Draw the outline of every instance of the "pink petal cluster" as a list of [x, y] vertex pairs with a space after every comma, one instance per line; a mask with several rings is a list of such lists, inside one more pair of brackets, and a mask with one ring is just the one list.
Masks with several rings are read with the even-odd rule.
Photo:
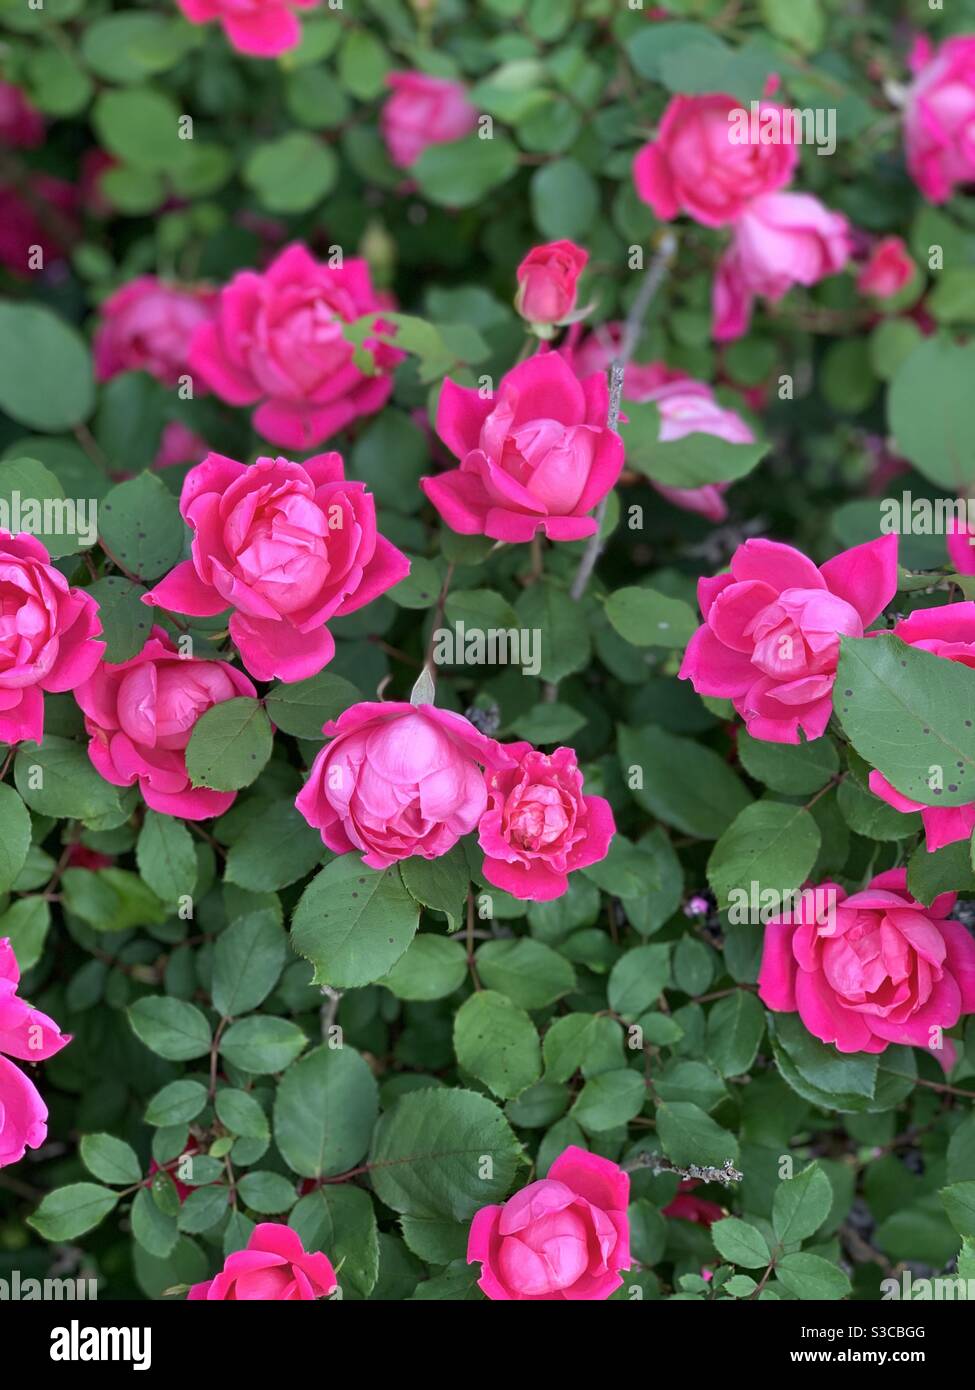
[[294, 10], [312, 9], [320, 5], [320, 0], [177, 0], [186, 19], [195, 24], [203, 24], [213, 20], [220, 20], [227, 39], [235, 50], [247, 55], [265, 58], [275, 57], [296, 47], [301, 42], [301, 27]]
[[943, 893], [925, 908], [907, 892], [904, 867], [876, 875], [865, 889], [849, 896], [835, 884], [822, 886], [835, 892], [835, 909], [825, 917], [813, 906], [824, 890], [804, 895], [795, 920], [789, 915], [767, 923], [759, 982], [759, 997], [773, 1012], [798, 1012], [809, 1033], [845, 1053], [881, 1053], [892, 1043], [932, 1048], [937, 1057], [949, 1051], [950, 1043], [942, 1043], [940, 1030], [950, 1029], [963, 1014], [975, 1013], [975, 941], [965, 928], [949, 917], [957, 894]]
[[[41, 247], [44, 269], [65, 255], [72, 241], [79, 233], [77, 215], [79, 198], [77, 188], [64, 180], [44, 173], [31, 171], [26, 177], [24, 187], [19, 188], [0, 180], [0, 264], [19, 279], [26, 279], [42, 267], [31, 262], [35, 247]], [[46, 206], [50, 209], [49, 215], [43, 219], [38, 210]]]
[[414, 70], [390, 73], [386, 80], [392, 91], [381, 112], [380, 127], [392, 163], [399, 168], [410, 168], [429, 147], [458, 140], [471, 133], [477, 125], [478, 112], [467, 98], [465, 87], [460, 83]]
[[157, 812], [196, 821], [225, 813], [237, 794], [192, 786], [186, 767], [185, 751], [196, 722], [212, 706], [240, 696], [254, 697], [257, 691], [249, 679], [226, 662], [183, 657], [163, 628], [155, 627], [140, 653], [123, 663], [102, 663], [91, 677], [76, 689], [75, 696], [85, 716], [91, 762], [103, 778], [113, 785], [127, 787], [137, 783], [147, 804]]
[[859, 273], [857, 280], [857, 288], [860, 293], [878, 298], [888, 298], [897, 294], [909, 284], [916, 273], [917, 268], [901, 237], [889, 236], [878, 241], [871, 250], [868, 260]]
[[17, 86], [0, 80], [0, 144], [12, 148], [36, 148], [45, 141], [45, 125], [43, 117], [32, 105]]
[[946, 547], [950, 559], [957, 574], [975, 574], [975, 531], [969, 530], [967, 526], [954, 524], [946, 539]]
[[328, 1257], [318, 1252], [306, 1252], [297, 1233], [287, 1225], [265, 1221], [255, 1226], [244, 1249], [227, 1256], [222, 1270], [213, 1279], [191, 1286], [187, 1296], [188, 1301], [313, 1301], [329, 1296], [337, 1287], [336, 1273]]
[[164, 426], [156, 455], [153, 461], [153, 468], [161, 468], [194, 462], [211, 452], [205, 440], [179, 420], [171, 420]]
[[516, 310], [529, 322], [544, 325], [553, 325], [567, 319], [576, 307], [579, 279], [589, 259], [589, 253], [569, 240], [561, 240], [533, 248], [521, 262], [516, 273], [518, 288], [515, 301]]
[[623, 1282], [620, 1271], [630, 1268], [628, 1205], [630, 1177], [616, 1163], [572, 1145], [553, 1162], [546, 1177], [523, 1188], [503, 1204], [484, 1207], [476, 1213], [470, 1226], [467, 1261], [481, 1263], [479, 1286], [492, 1301], [597, 1301], [607, 1299]]
[[713, 335], [718, 342], [736, 339], [747, 333], [757, 295], [776, 303], [795, 285], [810, 286], [844, 268], [852, 252], [851, 228], [845, 216], [831, 211], [810, 194], [779, 192], [762, 195], [752, 200], [735, 221], [732, 240], [719, 262], [713, 289]]
[[71, 1041], [51, 1018], [32, 1007], [16, 993], [21, 974], [10, 940], [4, 937], [0, 942], [0, 1168], [19, 1161], [27, 1148], [36, 1149], [46, 1140], [48, 1111], [37, 1089], [25, 1073], [7, 1059], [12, 1057], [32, 1064], [50, 1058]]
[[242, 271], [221, 291], [213, 320], [197, 327], [190, 348], [190, 367], [218, 397], [236, 407], [260, 402], [253, 416], [254, 429], [264, 438], [281, 447], [310, 450], [360, 417], [382, 409], [392, 390], [391, 372], [404, 355], [382, 343], [367, 340], [378, 374], [367, 376], [353, 363], [354, 346], [344, 335], [344, 326], [384, 307], [372, 286], [366, 261], [352, 257], [335, 267], [318, 262], [303, 245], [294, 244], [282, 251], [265, 272]]
[[596, 532], [592, 508], [611, 490], [623, 466], [623, 444], [618, 434], [608, 428], [609, 390], [605, 373], [580, 381], [560, 352], [546, 352], [523, 361], [503, 377], [496, 392], [485, 395], [444, 380], [436, 419], [439, 436], [460, 462], [460, 467], [437, 477], [421, 479], [421, 487], [449, 527], [460, 534], [483, 534], [500, 541], [527, 542], [541, 529], [552, 540], [577, 540]]
[[102, 631], [97, 602], [82, 589], [73, 588], [52, 563], [46, 547], [32, 535], [0, 532], [0, 741], [11, 745], [29, 739], [39, 743], [43, 735], [44, 713], [43, 690], [51, 693], [70, 691], [89, 678], [104, 654], [105, 644], [97, 639]]
[[[658, 217], [669, 220], [684, 212], [705, 226], [716, 227], [735, 222], [751, 199], [779, 190], [790, 181], [798, 161], [798, 149], [791, 143], [748, 144], [733, 141], [730, 113], [741, 108], [739, 100], [725, 93], [699, 96], [674, 95], [666, 108], [655, 140], [644, 146], [634, 160], [634, 178], [639, 196], [652, 207]], [[775, 103], [762, 102], [760, 111], [776, 107]]]
[[690, 680], [699, 694], [731, 699], [753, 737], [774, 742], [798, 743], [800, 729], [810, 741], [823, 735], [830, 717], [840, 635], [860, 637], [894, 597], [897, 579], [897, 536], [888, 535], [838, 554], [819, 568], [801, 552], [785, 544], [752, 538], [736, 549], [729, 572], [698, 580], [698, 598], [705, 621], [688, 643], [679, 676]]
[[610, 804], [602, 797], [583, 794], [583, 780], [573, 749], [562, 747], [547, 755], [522, 742], [503, 745], [503, 750], [515, 765], [490, 772], [487, 778], [488, 804], [479, 824], [479, 846], [485, 852], [484, 874], [487, 881], [522, 900], [546, 901], [562, 896], [568, 889], [568, 873], [605, 859], [616, 828]]
[[214, 453], [185, 476], [180, 503], [182, 515], [195, 532], [190, 559], [179, 564], [142, 600], [149, 605], [198, 617], [214, 616], [233, 606], [229, 630], [248, 671], [257, 679], [299, 680], [317, 674], [334, 656], [334, 642], [325, 621], [357, 610], [403, 579], [409, 572], [409, 560], [376, 530], [375, 501], [361, 482], [345, 481], [342, 456], [330, 452], [296, 464], [284, 458], [259, 458], [251, 467]]
[[475, 829], [488, 804], [484, 770], [507, 766], [507, 756], [501, 745], [482, 734], [462, 715], [425, 704], [363, 702], [353, 706], [322, 729], [330, 741], [319, 753], [295, 805], [308, 823], [320, 830], [324, 844], [337, 853], [363, 851], [363, 864], [379, 870], [415, 854], [432, 860], [446, 854], [460, 838]]
[[175, 386], [180, 376], [189, 372], [189, 345], [197, 327], [209, 321], [214, 311], [217, 297], [212, 290], [169, 284], [155, 276], [145, 275], [130, 281], [110, 296], [102, 305], [93, 344], [97, 380], [106, 381], [124, 371], [145, 371], [168, 386]]
[[[907, 644], [970, 667], [975, 667], [975, 602], [965, 601], [941, 607], [916, 610], [895, 625], [892, 633]], [[922, 804], [898, 792], [878, 770], [872, 770], [868, 779], [871, 791], [896, 810], [907, 813], [920, 811], [924, 826], [927, 851], [932, 852], [956, 841], [969, 839], [975, 829], [975, 803], [954, 807]]]
[[957, 188], [975, 181], [975, 35], [958, 35], [947, 40], [934, 51], [926, 41], [918, 51], [918, 71], [908, 92], [905, 110], [905, 139], [908, 170], [924, 196], [932, 203], [944, 203]]

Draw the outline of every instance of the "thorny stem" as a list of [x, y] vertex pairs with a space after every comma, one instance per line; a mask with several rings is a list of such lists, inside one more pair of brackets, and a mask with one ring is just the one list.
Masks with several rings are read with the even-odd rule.
[[425, 668], [430, 672], [431, 678], [435, 679], [433, 652], [436, 640], [436, 633], [443, 623], [446, 602], [456, 563], [450, 561], [447, 566], [437, 603], [429, 642], [424, 663]]
[[623, 1165], [624, 1170], [631, 1171], [650, 1169], [653, 1176], [669, 1173], [677, 1175], [685, 1180], [692, 1179], [707, 1183], [719, 1183], [725, 1186], [743, 1181], [744, 1174], [735, 1168], [729, 1158], [721, 1167], [709, 1165], [701, 1166], [694, 1164], [683, 1167], [674, 1164], [660, 1155], [649, 1151], [641, 1151]]
[[474, 898], [473, 893], [469, 888], [467, 902], [466, 941], [467, 963], [475, 990], [479, 991], [481, 987], [474, 961], [474, 941], [475, 937], [474, 924]]

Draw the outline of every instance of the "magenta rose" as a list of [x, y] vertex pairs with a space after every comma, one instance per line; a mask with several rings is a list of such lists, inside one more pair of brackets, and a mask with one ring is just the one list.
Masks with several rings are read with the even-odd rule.
[[192, 786], [186, 767], [185, 751], [197, 719], [213, 706], [241, 696], [256, 697], [253, 682], [226, 662], [182, 657], [164, 629], [155, 627], [140, 653], [122, 663], [101, 663], [92, 676], [75, 690], [75, 697], [84, 714], [89, 739], [88, 754], [98, 773], [113, 785], [127, 787], [137, 783], [148, 806], [158, 812], [193, 821], [223, 814], [234, 801], [237, 793]]
[[680, 679], [689, 679], [699, 694], [731, 699], [753, 737], [771, 742], [798, 743], [800, 729], [810, 741], [823, 735], [830, 717], [840, 635], [860, 637], [893, 598], [897, 581], [897, 536], [888, 535], [838, 554], [819, 568], [801, 552], [787, 545], [763, 539], [749, 539], [732, 556], [730, 572], [698, 581], [698, 598], [705, 621], [689, 642], [679, 673]]
[[42, 115], [33, 107], [24, 94], [17, 86], [0, 80], [0, 144], [13, 148], [36, 148], [45, 141], [45, 124]]
[[279, 446], [297, 449], [313, 448], [361, 416], [380, 410], [392, 391], [391, 371], [404, 355], [384, 344], [367, 340], [378, 373], [367, 377], [353, 362], [354, 347], [343, 334], [343, 326], [382, 308], [364, 260], [349, 257], [340, 268], [318, 263], [305, 247], [296, 243], [282, 251], [263, 275], [252, 271], [239, 272], [220, 293], [214, 320], [197, 327], [190, 348], [190, 366], [222, 400], [239, 407], [260, 402], [253, 416], [254, 428], [262, 437]]
[[52, 564], [46, 547], [32, 535], [0, 532], [0, 742], [42, 741], [44, 718], [43, 691], [54, 693], [72, 690], [91, 675], [103, 656], [106, 644], [96, 639], [102, 631], [97, 602], [83, 590], [72, 587]]
[[532, 324], [553, 325], [569, 318], [576, 306], [579, 279], [589, 259], [588, 252], [566, 239], [533, 248], [519, 265], [516, 275], [518, 286], [515, 305], [519, 313]]
[[158, 449], [153, 462], [153, 468], [162, 468], [180, 464], [194, 463], [211, 452], [205, 440], [179, 420], [170, 420], [163, 428]]
[[955, 521], [950, 524], [949, 533], [946, 538], [946, 546], [949, 558], [958, 574], [975, 574], [975, 531], [968, 530], [968, 526]]
[[336, 1273], [329, 1259], [322, 1253], [305, 1251], [298, 1234], [287, 1225], [265, 1221], [255, 1226], [250, 1235], [246, 1248], [228, 1255], [222, 1270], [212, 1279], [191, 1286], [187, 1295], [188, 1301], [312, 1301], [329, 1296], [337, 1289]]
[[915, 78], [908, 92], [905, 110], [905, 139], [908, 170], [926, 199], [933, 203], [944, 203], [957, 187], [975, 181], [975, 35], [958, 35], [947, 40], [935, 51], [926, 39], [921, 42], [914, 54]]
[[197, 617], [214, 616], [233, 606], [229, 631], [248, 671], [258, 680], [299, 680], [317, 674], [333, 658], [335, 646], [325, 621], [357, 610], [403, 579], [410, 572], [407, 557], [377, 532], [374, 500], [361, 482], [345, 481], [342, 456], [329, 452], [295, 464], [283, 458], [260, 458], [250, 467], [218, 454], [211, 454], [184, 478], [180, 506], [185, 520], [193, 528], [192, 559], [179, 564], [142, 599], [146, 604]]
[[242, 54], [266, 58], [275, 57], [296, 47], [301, 42], [301, 28], [294, 10], [314, 9], [321, 0], [177, 0], [186, 19], [195, 24], [203, 24], [213, 20], [220, 20], [227, 39], [233, 48]]
[[857, 288], [860, 293], [878, 298], [888, 298], [899, 293], [911, 282], [916, 273], [917, 268], [902, 239], [896, 235], [880, 239], [873, 248], [866, 263], [860, 271], [857, 280]]
[[[729, 114], [740, 109], [740, 102], [726, 94], [711, 94], [700, 96], [673, 96], [665, 111], [655, 140], [644, 146], [635, 158], [634, 177], [638, 194], [660, 218], [670, 220], [683, 211], [702, 225], [715, 227], [734, 222], [753, 198], [778, 190], [788, 183], [798, 162], [798, 149], [791, 143], [736, 143], [733, 137], [735, 128]], [[762, 102], [760, 111], [781, 109], [774, 103]]]
[[[73, 185], [59, 178], [40, 172], [30, 172], [21, 187], [0, 182], [0, 263], [18, 279], [25, 279], [34, 274], [39, 267], [32, 265], [33, 248], [40, 246], [45, 270], [64, 257], [72, 242], [80, 233], [77, 217], [78, 191]], [[39, 216], [38, 210], [47, 207], [47, 216]]]
[[844, 215], [830, 211], [811, 195], [798, 193], [772, 193], [756, 198], [744, 209], [735, 224], [732, 242], [719, 262], [713, 289], [713, 335], [718, 342], [740, 338], [748, 329], [756, 295], [776, 303], [795, 285], [810, 286], [844, 268], [853, 249], [849, 224]]
[[427, 148], [458, 140], [472, 132], [476, 128], [478, 112], [468, 99], [463, 84], [416, 71], [390, 73], [385, 80], [392, 91], [381, 112], [380, 123], [382, 134], [392, 163], [400, 168], [410, 168]]
[[10, 940], [4, 937], [0, 942], [0, 1168], [19, 1161], [27, 1148], [38, 1149], [47, 1137], [47, 1109], [32, 1081], [7, 1058], [12, 1057], [25, 1062], [34, 1063], [51, 1058], [72, 1040], [70, 1036], [62, 1034], [57, 1024], [18, 996], [19, 968]]
[[[935, 1030], [950, 1029], [963, 1014], [975, 1013], [975, 941], [961, 924], [948, 918], [956, 899], [956, 893], [939, 894], [930, 907], [923, 907], [907, 891], [904, 867], [876, 875], [865, 889], [850, 896], [839, 886], [830, 883], [802, 896], [799, 911], [767, 923], [759, 981], [759, 997], [773, 1012], [798, 1012], [809, 1033], [845, 1053], [882, 1053], [890, 1043], [933, 1048], [936, 1057], [954, 1053]], [[835, 893], [835, 908], [825, 914], [815, 906], [825, 889]]]
[[464, 716], [429, 705], [363, 702], [352, 707], [322, 729], [330, 741], [317, 755], [307, 781], [295, 803], [308, 824], [320, 830], [324, 844], [338, 854], [362, 851], [364, 864], [378, 870], [416, 854], [431, 860], [446, 854], [461, 837], [474, 830], [485, 810], [488, 798], [484, 769], [500, 769], [510, 761], [500, 744], [482, 734]]
[[[975, 667], [975, 602], [963, 601], [942, 607], [916, 610], [893, 627], [893, 634], [909, 645], [970, 667]], [[896, 810], [907, 813], [920, 811], [924, 826], [927, 851], [932, 852], [956, 841], [970, 839], [975, 826], [975, 803], [952, 807], [923, 804], [898, 792], [879, 771], [872, 770], [868, 779], [871, 791]]]
[[421, 487], [449, 527], [460, 534], [480, 534], [510, 542], [529, 542], [540, 528], [552, 540], [574, 540], [594, 534], [598, 526], [589, 512], [612, 489], [622, 468], [624, 451], [620, 437], [608, 428], [609, 388], [603, 373], [580, 382], [560, 352], [545, 352], [523, 361], [503, 377], [496, 392], [486, 395], [444, 380], [436, 419], [439, 436], [460, 461], [460, 467], [437, 477], [421, 479]]
[[484, 1206], [474, 1215], [469, 1232], [467, 1263], [481, 1262], [480, 1287], [492, 1301], [562, 1300], [594, 1301], [607, 1299], [623, 1282], [620, 1271], [630, 1268], [628, 1205], [630, 1176], [615, 1163], [573, 1145], [564, 1150], [549, 1169], [548, 1176], [521, 1189], [502, 1205]]
[[503, 745], [503, 750], [516, 765], [488, 773], [488, 806], [479, 823], [479, 844], [485, 855], [484, 876], [491, 883], [518, 898], [544, 902], [559, 897], [568, 890], [568, 873], [604, 859], [616, 829], [610, 804], [602, 797], [583, 794], [583, 780], [573, 749], [561, 747], [550, 755], [541, 753], [525, 741]]
[[145, 371], [168, 386], [175, 386], [180, 376], [189, 371], [189, 350], [194, 331], [213, 316], [216, 294], [209, 290], [170, 285], [150, 274], [126, 283], [103, 303], [93, 345], [97, 380], [106, 381], [124, 371]]

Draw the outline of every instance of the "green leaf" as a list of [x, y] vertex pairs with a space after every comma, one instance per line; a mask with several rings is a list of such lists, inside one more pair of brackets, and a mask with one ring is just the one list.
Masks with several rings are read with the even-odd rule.
[[707, 1028], [707, 1054], [722, 1077], [738, 1076], [747, 1072], [753, 1064], [765, 1027], [765, 1013], [757, 997], [747, 990], [737, 990], [726, 998], [715, 1002], [709, 1010]]
[[624, 953], [612, 968], [608, 985], [608, 1000], [612, 1010], [627, 1019], [634, 1019], [647, 1010], [659, 997], [670, 978], [671, 944], [653, 944], [634, 947]]
[[289, 1214], [288, 1224], [297, 1231], [306, 1250], [326, 1251], [338, 1273], [339, 1285], [344, 1290], [349, 1288], [366, 1299], [375, 1287], [379, 1271], [379, 1241], [374, 1205], [369, 1193], [349, 1185], [326, 1185], [300, 1199]]
[[818, 790], [839, 772], [839, 757], [834, 743], [828, 738], [824, 737], [799, 745], [773, 743], [753, 738], [746, 730], [740, 730], [736, 743], [739, 759], [747, 772], [771, 790], [788, 795], [808, 795]]
[[281, 1174], [266, 1170], [248, 1172], [238, 1181], [237, 1188], [239, 1195], [247, 1207], [261, 1215], [274, 1215], [289, 1211], [294, 1206], [297, 1194], [293, 1182]]
[[401, 1097], [379, 1120], [369, 1161], [371, 1182], [378, 1197], [392, 1210], [415, 1217], [441, 1217], [467, 1223], [482, 1206], [503, 1201], [511, 1190], [522, 1156], [519, 1143], [500, 1109], [486, 1097], [467, 1090], [440, 1088], [413, 1092]]
[[940, 1196], [949, 1220], [959, 1235], [975, 1237], [975, 1180], [966, 1180], [954, 1183], [940, 1190]]
[[416, 855], [402, 861], [399, 866], [403, 884], [410, 895], [418, 904], [447, 914], [451, 931], [459, 929], [470, 885], [470, 880], [465, 853], [461, 845], [455, 845], [448, 853], [432, 860]]
[[315, 739], [321, 738], [323, 725], [339, 716], [344, 710], [362, 699], [361, 693], [350, 681], [324, 670], [319, 675], [289, 684], [279, 683], [268, 692], [265, 703], [270, 720], [282, 731], [302, 738]]
[[726, 907], [743, 893], [748, 900], [754, 885], [758, 885], [758, 894], [770, 889], [784, 895], [799, 887], [809, 876], [820, 850], [821, 838], [817, 822], [804, 807], [771, 801], [761, 801], [744, 808], [717, 841], [707, 864], [708, 879], [721, 907]]
[[635, 403], [627, 401], [626, 408], [627, 421], [621, 425], [628, 466], [657, 482], [668, 486], [691, 489], [723, 481], [728, 482], [738, 480], [753, 470], [768, 450], [768, 443], [732, 444], [711, 434], [695, 432], [670, 442], [660, 442], [660, 412], [655, 402]]
[[51, 924], [51, 912], [49, 903], [39, 896], [29, 896], [16, 899], [9, 908], [0, 915], [0, 938], [8, 937], [22, 972], [29, 970], [40, 960]]
[[518, 168], [519, 158], [517, 148], [504, 135], [496, 135], [491, 139], [481, 139], [475, 134], [461, 140], [429, 146], [410, 170], [422, 194], [433, 202], [448, 208], [467, 208], [479, 203], [491, 192], [512, 177]]
[[825, 1173], [814, 1163], [792, 1178], [782, 1180], [775, 1192], [772, 1216], [775, 1234], [780, 1244], [784, 1245], [805, 1240], [816, 1232], [829, 1215], [833, 1201], [832, 1187]]
[[237, 697], [210, 707], [195, 724], [186, 750], [186, 766], [194, 786], [203, 786], [222, 791], [237, 790], [251, 784], [259, 775], [271, 754], [273, 740], [271, 727], [260, 701], [247, 697]]
[[616, 1070], [604, 1071], [586, 1081], [570, 1111], [570, 1116], [585, 1132], [596, 1134], [625, 1125], [642, 1110], [647, 1098], [646, 1084], [641, 1072], [626, 1067]]
[[848, 1277], [836, 1264], [816, 1255], [803, 1252], [799, 1252], [783, 1256], [776, 1264], [776, 1279], [797, 1298], [808, 1300], [836, 1300], [848, 1297], [853, 1292]]
[[693, 1103], [672, 1101], [659, 1103], [656, 1110], [657, 1132], [665, 1154], [678, 1166], [685, 1167], [691, 1164], [720, 1166], [728, 1159], [735, 1161], [738, 1156], [738, 1146], [735, 1137], [719, 1126], [700, 1107]]
[[323, 859], [324, 849], [319, 832], [309, 825], [297, 810], [292, 797], [274, 801], [262, 809], [231, 847], [227, 857], [225, 879], [253, 892], [277, 891], [305, 877]]
[[214, 949], [212, 995], [214, 1008], [223, 1016], [236, 1017], [257, 1008], [275, 986], [288, 956], [287, 938], [273, 912], [259, 909], [235, 921], [218, 936]]
[[761, 12], [772, 33], [777, 37], [794, 44], [805, 52], [814, 52], [822, 46], [825, 34], [826, 20], [819, 0], [761, 0]]
[[515, 1005], [505, 996], [492, 990], [480, 990], [467, 999], [457, 1012], [454, 1023], [454, 1047], [460, 1067], [482, 1082], [496, 1095], [504, 1099], [514, 1098], [540, 1078], [541, 1072], [541, 1052], [537, 1031], [527, 1013]]
[[[69, 555], [93, 544], [96, 514], [94, 498], [66, 499], [63, 486], [58, 477], [37, 458], [18, 457], [0, 461], [0, 528], [14, 532], [27, 531], [45, 546], [53, 559]], [[38, 440], [26, 444], [41, 453]]]
[[972, 864], [970, 843], [965, 839], [945, 846], [932, 853], [923, 841], [913, 852], [908, 862], [907, 891], [924, 905], [930, 905], [939, 894], [946, 892], [975, 892], [975, 871]]
[[229, 1195], [227, 1187], [215, 1184], [197, 1189], [189, 1193], [181, 1203], [177, 1217], [177, 1224], [180, 1231], [189, 1234], [195, 1234], [210, 1231], [224, 1218], [228, 1207]]
[[211, 1029], [204, 1014], [194, 1006], [179, 999], [159, 995], [143, 997], [131, 1005], [127, 1011], [132, 1028], [143, 1043], [156, 1054], [172, 1061], [184, 1061], [207, 1055], [211, 1044]]
[[378, 1112], [378, 1088], [369, 1066], [354, 1048], [321, 1046], [290, 1065], [279, 1083], [274, 1112], [274, 1139], [283, 1158], [295, 1172], [306, 1178], [330, 1177], [353, 1168], [367, 1151]]
[[4, 783], [0, 783], [0, 894], [5, 893], [12, 887], [26, 862], [31, 842], [31, 818], [21, 798], [14, 789]]
[[600, 209], [600, 192], [598, 183], [583, 165], [573, 158], [564, 158], [547, 162], [537, 169], [532, 177], [530, 191], [533, 221], [541, 234], [548, 240], [583, 238], [590, 228]]
[[192, 894], [196, 884], [197, 864], [195, 844], [190, 833], [184, 824], [170, 815], [164, 815], [147, 808], [136, 847], [136, 860], [142, 877], [154, 893], [164, 902], [175, 902], [179, 897]]
[[975, 801], [975, 715], [969, 719], [975, 699], [975, 673], [969, 667], [907, 644], [890, 633], [872, 639], [843, 638], [833, 698], [835, 711], [856, 750], [903, 795], [930, 805], [956, 807]]
[[657, 647], [683, 650], [699, 625], [696, 615], [689, 604], [648, 588], [638, 587], [625, 587], [615, 591], [608, 596], [605, 607], [606, 616], [614, 628], [625, 640], [638, 647]]
[[460, 987], [467, 975], [466, 952], [459, 942], [430, 932], [416, 934], [410, 945], [389, 972], [379, 982], [400, 999], [426, 1002], [446, 997]]
[[538, 674], [542, 680], [557, 684], [570, 674], [585, 669], [591, 658], [591, 639], [588, 624], [580, 619], [580, 605], [573, 601], [566, 590], [552, 582], [544, 581], [525, 590], [517, 602], [516, 611], [521, 628], [537, 633], [536, 641], [540, 640], [540, 657]]
[[99, 504], [99, 535], [109, 554], [129, 573], [143, 580], [157, 579], [175, 566], [182, 554], [187, 529], [180, 515], [176, 499], [156, 474], [144, 472], [137, 477], [116, 485]]
[[225, 1088], [217, 1092], [215, 1099], [215, 1108], [217, 1116], [223, 1126], [236, 1135], [258, 1139], [266, 1139], [270, 1137], [270, 1129], [267, 1117], [258, 1100], [251, 1094], [242, 1090]]
[[308, 884], [292, 917], [292, 946], [315, 965], [315, 982], [342, 988], [361, 986], [382, 978], [405, 952], [416, 931], [420, 909], [403, 884], [397, 864], [380, 872], [362, 866], [358, 856], [350, 853], [330, 863]]
[[150, 633], [152, 623], [151, 612], [140, 600], [147, 591], [145, 587], [121, 576], [112, 575], [101, 578], [87, 587], [86, 592], [99, 603], [99, 617], [103, 627], [102, 638], [106, 643], [105, 662], [119, 663], [127, 660], [141, 651]]
[[[975, 433], [975, 397], [968, 387], [975, 372], [975, 342], [960, 344], [939, 336], [925, 338], [901, 365], [891, 381], [887, 399], [888, 424], [895, 441], [896, 452], [914, 464], [932, 483], [950, 490], [952, 496], [960, 494], [975, 478], [975, 452], [971, 446]], [[837, 691], [843, 685], [842, 678], [837, 678]]]
[[771, 1254], [766, 1239], [757, 1228], [733, 1216], [717, 1221], [710, 1228], [710, 1235], [719, 1254], [731, 1263], [749, 1268], [766, 1268]]
[[331, 147], [321, 139], [307, 132], [293, 131], [257, 145], [243, 166], [243, 180], [253, 191], [259, 203], [270, 212], [292, 214], [307, 212], [321, 202], [335, 185], [339, 170], [338, 159]]
[[646, 726], [638, 730], [620, 726], [618, 742], [619, 756], [624, 775], [638, 804], [658, 818], [685, 833], [707, 839], [717, 839], [740, 812], [751, 803], [751, 798], [744, 785], [716, 752], [690, 739], [676, 736], [660, 728]]
[[194, 31], [167, 16], [148, 13], [131, 12], [111, 14], [97, 18], [84, 29], [81, 38], [81, 53], [88, 67], [99, 77], [109, 82], [123, 84], [138, 83], [173, 66], [195, 42]]
[[220, 1053], [233, 1065], [244, 1071], [259, 1075], [282, 1072], [294, 1060], [307, 1044], [307, 1037], [297, 1025], [288, 1020], [268, 1015], [255, 1015], [232, 1024], [225, 1032], [220, 1043]]
[[170, 1083], [157, 1092], [148, 1103], [145, 1114], [146, 1123], [159, 1127], [174, 1126], [192, 1121], [200, 1114], [207, 1102], [207, 1089], [202, 1083], [184, 1078]]
[[54, 1190], [46, 1195], [33, 1215], [27, 1218], [27, 1223], [46, 1240], [59, 1243], [72, 1240], [97, 1226], [115, 1206], [119, 1195], [108, 1188], [87, 1182], [79, 1182]]
[[133, 1237], [137, 1243], [158, 1259], [166, 1259], [175, 1247], [179, 1237], [175, 1216], [162, 1210], [144, 1186], [135, 1196], [130, 1216]]
[[588, 1013], [571, 1013], [555, 1020], [546, 1031], [543, 1046], [546, 1081], [567, 1082], [576, 1071], [581, 1070], [588, 1076], [619, 1069], [623, 1064], [622, 1028], [615, 1019]]
[[70, 429], [90, 416], [94, 401], [94, 383], [90, 353], [81, 336], [48, 308], [21, 302], [0, 301], [0, 409], [19, 423], [44, 432], [55, 433]]
[[512, 730], [520, 738], [537, 745], [547, 745], [563, 743], [572, 738], [587, 722], [587, 717], [566, 704], [556, 701], [542, 701], [512, 722]]
[[176, 167], [186, 153], [186, 142], [180, 139], [180, 113], [169, 97], [146, 87], [129, 91], [105, 91], [98, 98], [92, 111], [92, 122], [102, 146], [126, 164], [147, 172], [160, 172]]
[[576, 988], [576, 974], [570, 962], [550, 947], [530, 937], [486, 941], [476, 952], [476, 969], [484, 986], [505, 995], [521, 1008], [528, 1010], [545, 1008]]
[[91, 1173], [102, 1182], [126, 1186], [139, 1182], [142, 1176], [142, 1169], [139, 1159], [130, 1145], [109, 1134], [83, 1135], [79, 1147], [82, 1161]]

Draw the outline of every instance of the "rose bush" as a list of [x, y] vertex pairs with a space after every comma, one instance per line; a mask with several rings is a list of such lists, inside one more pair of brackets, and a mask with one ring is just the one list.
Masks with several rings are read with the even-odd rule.
[[[975, 872], [975, 452], [974, 18], [971, 4], [579, 0], [50, 0], [0, 6], [0, 1294], [22, 1277], [95, 1279], [99, 1298], [183, 1301], [876, 1301], [901, 1277], [975, 1279]], [[215, 1364], [228, 1371], [213, 1311], [171, 1310], [208, 1320]], [[185, 1355], [185, 1340], [156, 1338], [157, 1356]]]

